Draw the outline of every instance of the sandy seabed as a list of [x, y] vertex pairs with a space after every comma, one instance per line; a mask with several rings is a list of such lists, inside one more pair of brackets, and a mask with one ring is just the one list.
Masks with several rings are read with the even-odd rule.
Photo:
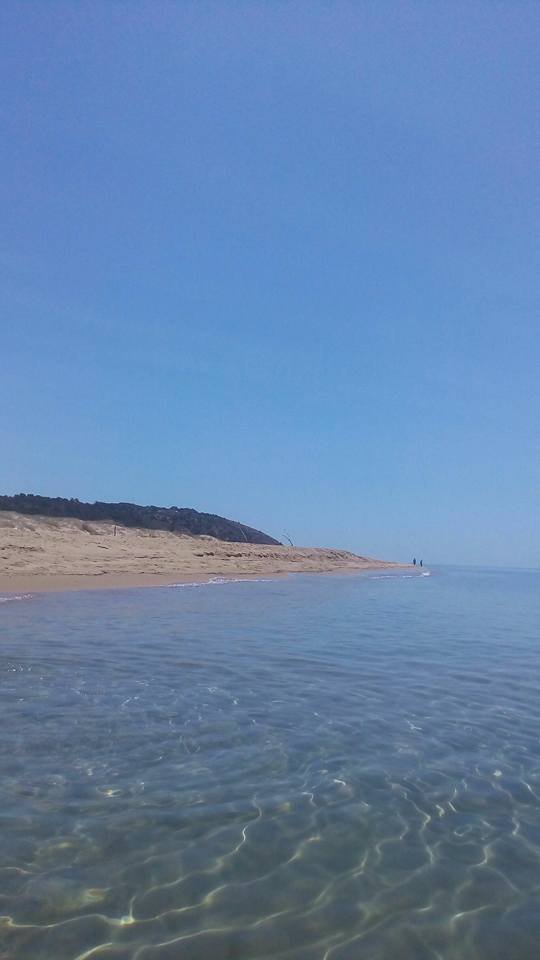
[[369, 570], [408, 566], [360, 556], [338, 549], [263, 545], [223, 541], [207, 536], [196, 537], [164, 531], [121, 527], [108, 522], [81, 521], [77, 519], [30, 516], [9, 512], [0, 512], [0, 591], [27, 592], [50, 590], [93, 589], [162, 585], [189, 580], [206, 580], [215, 576], [234, 577]]

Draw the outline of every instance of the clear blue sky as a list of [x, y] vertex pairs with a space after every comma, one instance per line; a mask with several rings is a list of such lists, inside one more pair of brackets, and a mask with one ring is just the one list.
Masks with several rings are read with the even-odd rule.
[[539, 333], [540, 7], [536, 2], [233, 2], [3, 2], [1, 9], [1, 94], [4, 134], [0, 168], [3, 220], [0, 259], [3, 276], [0, 397], [1, 491], [191, 506], [251, 523], [281, 538], [285, 528], [297, 543], [337, 545], [388, 558], [540, 565]]

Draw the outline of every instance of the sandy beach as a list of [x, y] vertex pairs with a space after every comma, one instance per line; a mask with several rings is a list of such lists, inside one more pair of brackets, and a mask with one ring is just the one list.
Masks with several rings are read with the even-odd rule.
[[88, 522], [75, 519], [32, 516], [0, 511], [0, 590], [4, 592], [35, 592], [49, 590], [94, 589], [162, 585], [189, 580], [205, 580], [215, 576], [236, 577], [353, 571], [390, 568], [404, 565], [356, 555], [346, 551], [328, 548], [273, 546], [222, 541], [206, 536], [195, 537], [154, 530], [120, 527], [108, 522]]

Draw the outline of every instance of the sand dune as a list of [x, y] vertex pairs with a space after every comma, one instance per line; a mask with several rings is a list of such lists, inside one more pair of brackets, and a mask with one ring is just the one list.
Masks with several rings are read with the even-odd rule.
[[76, 519], [29, 516], [10, 512], [0, 512], [0, 590], [5, 591], [30, 591], [52, 589], [78, 589], [159, 584], [192, 579], [206, 579], [213, 576], [231, 576], [276, 575], [294, 572], [319, 572], [367, 570], [400, 565], [359, 556], [342, 550], [324, 548], [276, 546], [226, 542], [205, 536], [195, 537], [160, 531], [120, 527], [114, 536], [114, 524], [107, 522], [87, 522]]

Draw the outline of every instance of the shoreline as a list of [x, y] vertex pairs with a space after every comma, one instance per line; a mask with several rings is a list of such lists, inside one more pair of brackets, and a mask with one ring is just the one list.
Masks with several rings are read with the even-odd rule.
[[120, 527], [108, 522], [84, 522], [76, 519], [32, 516], [3, 511], [0, 515], [0, 591], [11, 594], [167, 586], [176, 583], [204, 583], [214, 578], [243, 579], [278, 577], [293, 573], [351, 573], [403, 568], [412, 569], [410, 565], [386, 561], [335, 548], [271, 545], [219, 540], [206, 535], [194, 536], [153, 529]]
[[201, 573], [197, 572], [190, 573], [183, 571], [177, 575], [172, 574], [134, 573], [68, 574], [52, 575], [28, 574], [0, 575], [0, 594], [7, 595], [109, 590], [138, 589], [189, 584], [199, 584], [210, 583], [216, 579], [233, 582], [243, 581], [280, 580], [292, 574], [319, 575], [353, 575], [389, 570], [415, 570], [412, 565], [400, 563], [374, 563], [356, 568], [347, 567], [329, 570], [298, 569], [294, 571], [278, 571], [228, 572], [218, 571]]

